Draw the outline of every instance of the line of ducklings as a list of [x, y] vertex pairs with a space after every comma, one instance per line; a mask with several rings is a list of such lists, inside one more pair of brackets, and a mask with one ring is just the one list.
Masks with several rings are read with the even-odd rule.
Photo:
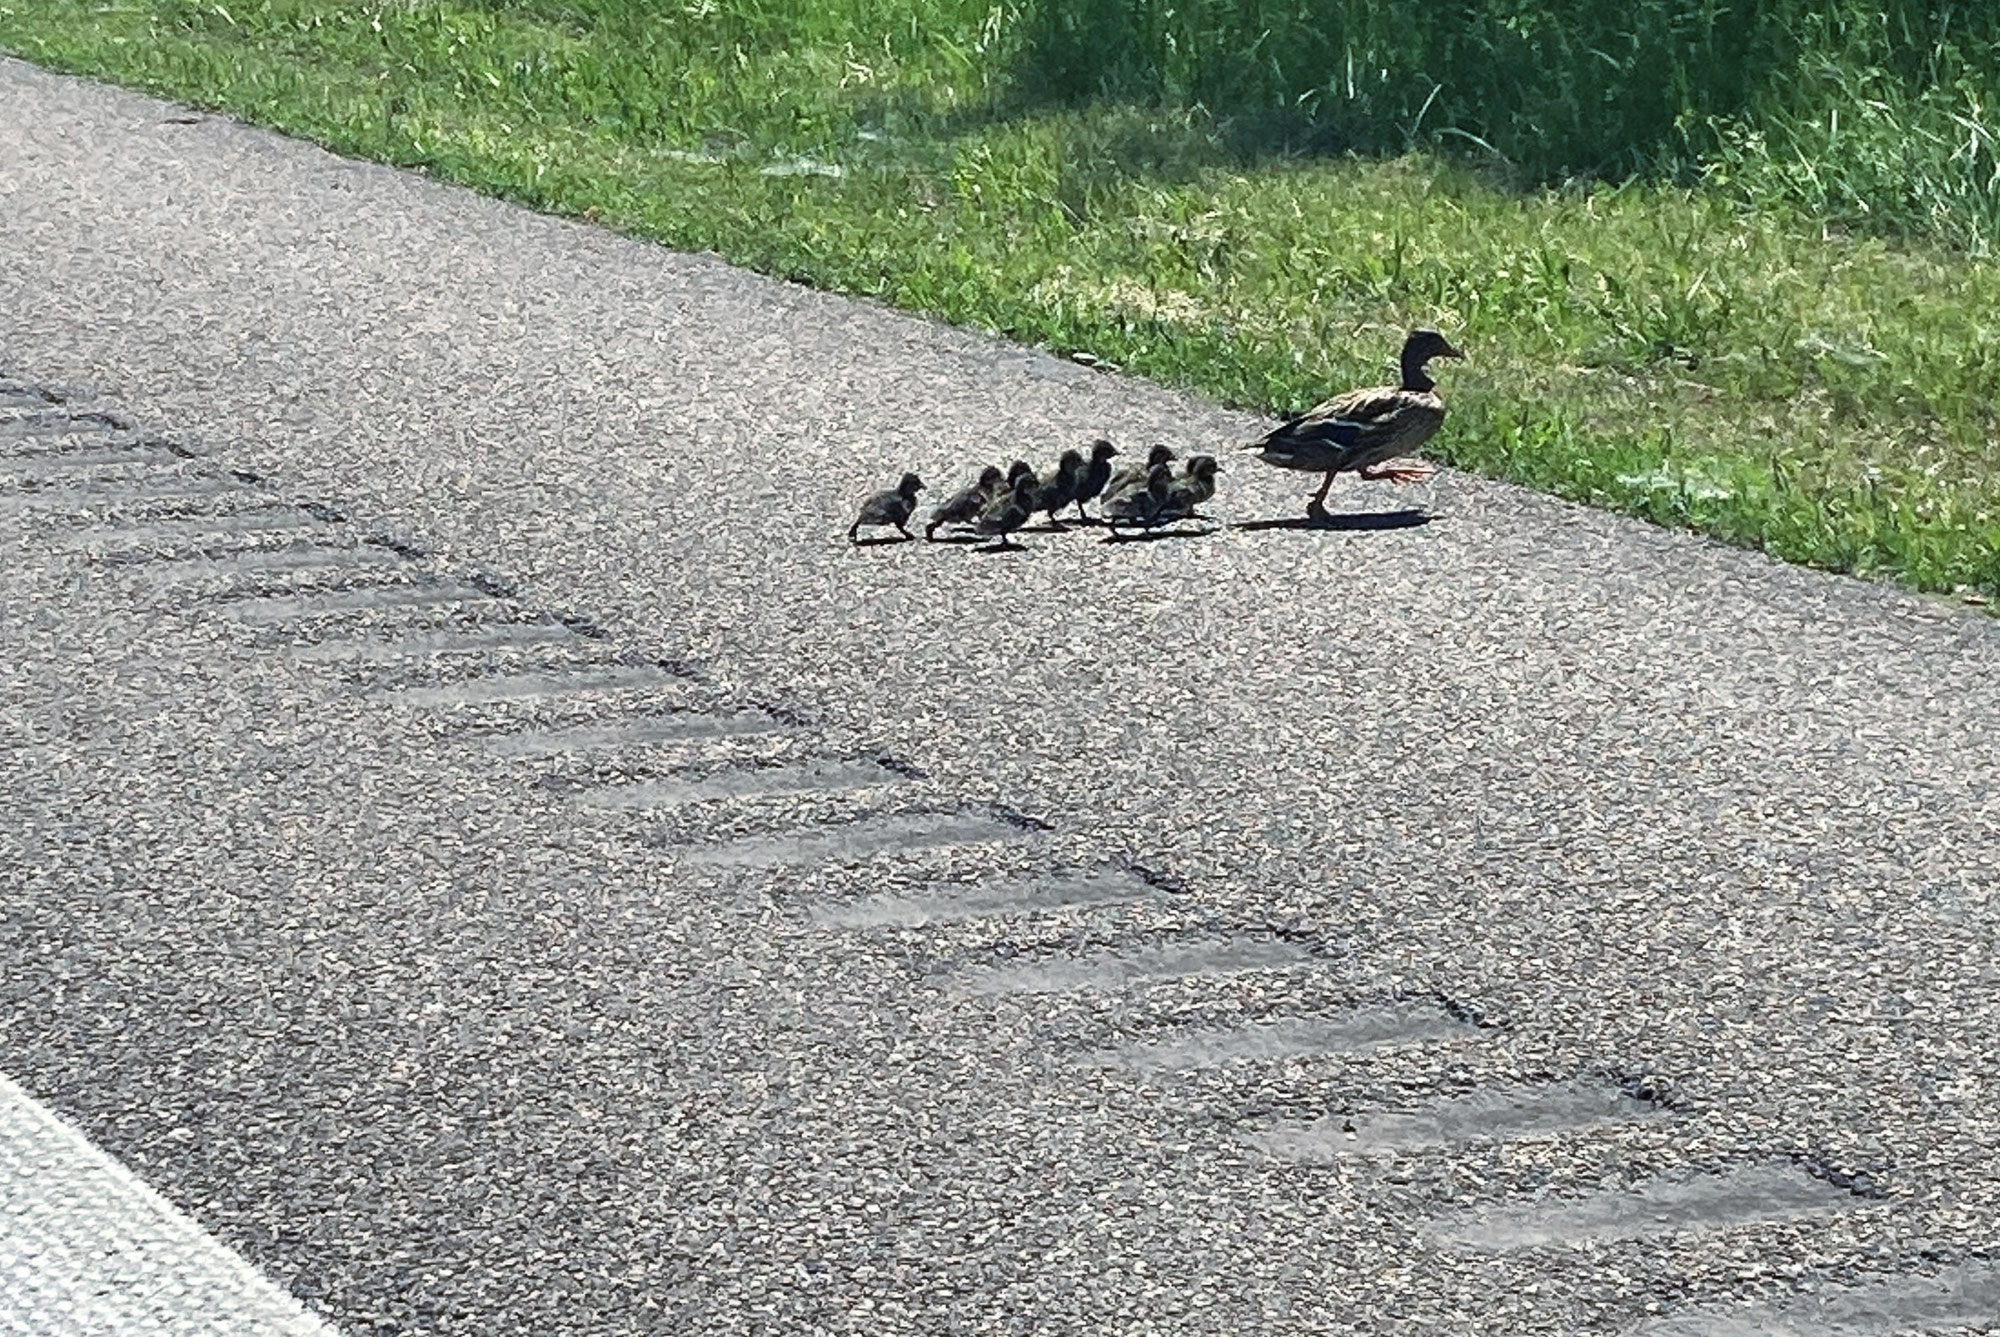
[[[1098, 439], [1087, 456], [1075, 448], [1065, 450], [1053, 470], [1043, 478], [1026, 461], [1016, 460], [1004, 474], [998, 466], [986, 466], [973, 483], [954, 493], [934, 509], [924, 527], [924, 539], [937, 542], [941, 528], [958, 535], [994, 538], [996, 548], [1020, 548], [1012, 536], [1038, 514], [1046, 514], [1051, 528], [1065, 529], [1058, 513], [1073, 505], [1080, 523], [1108, 525], [1113, 539], [1125, 537], [1125, 530], [1148, 530], [1186, 520], [1204, 520], [1197, 508], [1214, 496], [1219, 465], [1212, 455], [1192, 455], [1176, 473], [1173, 450], [1162, 444], [1153, 445], [1143, 465], [1112, 466], [1119, 453], [1109, 440]], [[907, 540], [917, 537], [908, 529], [923, 483], [916, 473], [906, 473], [897, 487], [867, 496], [847, 536], [857, 544], [863, 527], [893, 527]], [[1093, 501], [1099, 504], [1099, 517], [1091, 517], [1085, 507]]]

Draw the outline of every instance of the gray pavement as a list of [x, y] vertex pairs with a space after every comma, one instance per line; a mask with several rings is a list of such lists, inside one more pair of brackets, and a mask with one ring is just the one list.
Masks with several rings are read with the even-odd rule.
[[[2000, 864], [2000, 625], [1929, 600], [1810, 573], [1450, 473], [1434, 487], [1430, 522], [1327, 533], [1240, 525], [1297, 511], [1298, 480], [1228, 458], [1211, 537], [1107, 546], [1094, 533], [1030, 534], [1012, 557], [918, 544], [848, 549], [851, 500], [916, 466], [939, 496], [974, 464], [1088, 440], [1216, 447], [1258, 424], [1184, 396], [512, 208], [215, 119], [175, 125], [162, 104], [0, 61], [0, 1070], [344, 1333], [1669, 1333], [2000, 1331], [2000, 963], [1994, 951]], [[1372, 511], [1409, 497], [1352, 483], [1335, 500]]]

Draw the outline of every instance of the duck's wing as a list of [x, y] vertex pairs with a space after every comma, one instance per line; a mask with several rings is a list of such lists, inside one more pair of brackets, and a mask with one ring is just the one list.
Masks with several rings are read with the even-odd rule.
[[1393, 387], [1377, 387], [1350, 392], [1328, 400], [1271, 431], [1257, 446], [1265, 461], [1285, 467], [1332, 471], [1355, 469], [1416, 448], [1433, 436], [1445, 417], [1442, 403], [1434, 394]]

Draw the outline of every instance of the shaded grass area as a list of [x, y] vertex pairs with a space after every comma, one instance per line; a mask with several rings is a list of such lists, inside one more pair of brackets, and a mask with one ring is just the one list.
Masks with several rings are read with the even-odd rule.
[[[1455, 464], [1836, 570], [1888, 576], [1922, 589], [2000, 592], [1999, 352], [2000, 267], [1971, 253], [1872, 235], [1834, 235], [1788, 191], [1755, 210], [1729, 189], [1636, 183], [1520, 189], [1427, 152], [1368, 159], [1244, 151], [1241, 125], [1194, 105], [1034, 99], [1017, 79], [1035, 13], [963, 0], [769, 0], [662, 7], [623, 0], [421, 3], [0, 0], [0, 45], [47, 65], [121, 80], [378, 159], [789, 277], [1096, 358], [1245, 405], [1284, 411], [1384, 375], [1404, 327], [1437, 323], [1474, 355], [1448, 371], [1453, 416], [1434, 452]], [[1767, 130], [1762, 158], [1740, 137], [1731, 171], [1773, 171]]]

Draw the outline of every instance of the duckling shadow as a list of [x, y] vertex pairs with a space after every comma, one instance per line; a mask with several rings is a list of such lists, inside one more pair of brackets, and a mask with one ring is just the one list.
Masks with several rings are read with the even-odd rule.
[[899, 536], [877, 536], [855, 539], [850, 541], [850, 546], [854, 548], [865, 548], [877, 546], [890, 546], [909, 543], [915, 541], [913, 537]]
[[1231, 528], [1247, 531], [1293, 530], [1347, 532], [1381, 532], [1422, 527], [1432, 522], [1433, 516], [1423, 509], [1406, 508], [1393, 511], [1285, 517], [1236, 523]]
[[1114, 531], [1101, 540], [1102, 545], [1151, 542], [1199, 539], [1209, 537], [1219, 532], [1219, 526], [1210, 526], [1204, 528], [1189, 530], [1151, 530], [1134, 533]]

